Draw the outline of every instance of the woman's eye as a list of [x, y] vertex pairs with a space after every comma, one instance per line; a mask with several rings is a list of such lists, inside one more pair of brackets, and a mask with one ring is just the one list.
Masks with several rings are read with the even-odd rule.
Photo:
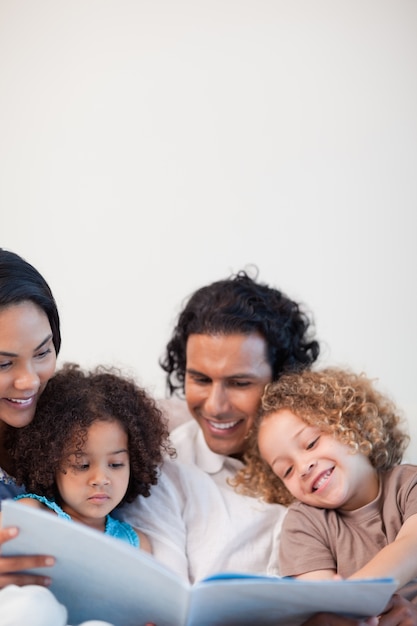
[[43, 358], [47, 356], [47, 355], [51, 353], [51, 349], [49, 348], [45, 350], [41, 352], [39, 352], [36, 356], [39, 358]]
[[11, 362], [3, 362], [1, 363], [0, 364], [0, 370], [4, 370], [8, 368], [9, 366], [10, 368]]

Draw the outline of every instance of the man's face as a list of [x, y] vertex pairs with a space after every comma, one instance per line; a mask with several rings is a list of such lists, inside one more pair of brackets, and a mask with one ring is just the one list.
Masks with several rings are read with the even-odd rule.
[[265, 339], [257, 333], [246, 334], [219, 335], [193, 334], [187, 340], [186, 359], [185, 394], [189, 410], [202, 429], [207, 444], [214, 453], [239, 457], [244, 453], [246, 446], [246, 439], [256, 419], [265, 385], [272, 381], [272, 369], [267, 358], [267, 345]]

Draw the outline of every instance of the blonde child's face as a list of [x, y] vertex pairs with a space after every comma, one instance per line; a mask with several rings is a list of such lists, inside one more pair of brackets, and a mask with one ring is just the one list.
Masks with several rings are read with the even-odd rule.
[[314, 507], [345, 510], [353, 510], [359, 508], [372, 501], [378, 494], [378, 478], [375, 470], [366, 456], [361, 453], [353, 453], [349, 447], [328, 434], [324, 434], [319, 428], [309, 425], [288, 409], [281, 409], [264, 418], [260, 426], [258, 444], [261, 455], [275, 473], [283, 482], [292, 495], [298, 500]]
[[102, 421], [98, 420], [89, 427], [86, 442], [81, 455], [75, 452], [70, 453], [65, 462], [61, 471], [56, 474], [57, 486], [62, 499], [61, 506], [72, 518], [100, 530], [104, 530], [105, 518], [122, 500], [127, 490], [130, 474], [130, 466], [128, 448], [128, 436], [119, 421]]

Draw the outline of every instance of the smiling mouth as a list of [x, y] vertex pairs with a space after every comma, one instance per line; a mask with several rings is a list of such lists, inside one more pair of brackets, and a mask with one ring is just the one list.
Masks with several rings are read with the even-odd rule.
[[31, 396], [30, 398], [18, 399], [20, 398], [7, 398], [7, 400], [11, 403], [21, 406], [28, 406], [33, 403], [35, 396]]
[[314, 483], [312, 487], [312, 492], [315, 492], [321, 488], [326, 484], [330, 477], [334, 469], [334, 467], [332, 467], [321, 475]]
[[209, 424], [213, 429], [222, 430], [224, 431], [229, 430], [235, 427], [240, 421], [241, 420], [237, 420], [232, 422], [213, 422], [209, 420], [207, 420]]

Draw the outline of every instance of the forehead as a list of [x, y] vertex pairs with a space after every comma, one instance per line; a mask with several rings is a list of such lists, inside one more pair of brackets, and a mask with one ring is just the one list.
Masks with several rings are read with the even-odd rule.
[[51, 331], [50, 323], [46, 314], [40, 307], [30, 301], [24, 301], [17, 304], [13, 304], [0, 308], [0, 340], [17, 340], [24, 342], [29, 339], [43, 335], [42, 338]]
[[259, 427], [258, 436], [258, 444], [262, 455], [267, 457], [271, 456], [284, 455], [289, 451], [291, 445], [298, 445], [316, 428], [307, 424], [299, 417], [291, 411], [287, 409], [280, 409], [277, 411], [266, 415], [262, 420]]
[[85, 431], [86, 435], [82, 449], [86, 452], [97, 448], [104, 453], [110, 449], [115, 449], [123, 444], [123, 447], [127, 447], [128, 437], [124, 425], [118, 420], [98, 419], [88, 426], [86, 431], [82, 428], [74, 430], [72, 439], [69, 444], [70, 447], [77, 443], [78, 438], [81, 434], [83, 440]]
[[285, 408], [281, 408], [266, 415], [260, 423], [259, 432], [265, 433], [266, 431], [283, 432], [287, 437], [298, 434], [309, 427], [307, 423], [300, 418], [300, 417], [290, 410]]
[[272, 373], [267, 357], [267, 345], [265, 339], [257, 333], [246, 334], [218, 335], [193, 334], [188, 338], [186, 351], [187, 369], [193, 369], [207, 373], [215, 373], [220, 376], [229, 376], [239, 373], [258, 373], [261, 369], [263, 375]]

